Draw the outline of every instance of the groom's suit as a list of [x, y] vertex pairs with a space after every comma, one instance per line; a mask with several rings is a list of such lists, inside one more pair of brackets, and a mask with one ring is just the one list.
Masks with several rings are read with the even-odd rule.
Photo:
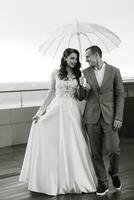
[[116, 68], [110, 65], [106, 64], [105, 69], [103, 80], [101, 87], [99, 87], [95, 74], [93, 67], [90, 67], [84, 70], [84, 74], [86, 78], [86, 81], [90, 84], [91, 88], [91, 90], [88, 94], [86, 106], [84, 114], [84, 121], [87, 123], [91, 123], [93, 124], [98, 122], [100, 115], [101, 112], [103, 116], [105, 121], [105, 122], [110, 123], [115, 119], [122, 121], [123, 116], [124, 98], [124, 93], [123, 86], [119, 70]]
[[118, 175], [118, 166], [120, 150], [119, 147], [119, 142], [118, 131], [113, 131], [113, 124], [114, 120], [122, 121], [123, 117], [124, 97], [124, 92], [123, 85], [120, 73], [118, 69], [106, 63], [105, 64], [105, 70], [101, 86], [100, 87], [96, 78], [94, 69], [93, 67], [89, 67], [84, 70], [84, 74], [86, 78], [87, 83], [89, 83], [91, 87], [91, 90], [86, 90], [80, 86], [78, 98], [81, 100], [86, 99], [86, 103], [83, 118], [86, 126], [87, 134], [89, 135], [92, 153], [94, 166], [98, 180], [101, 184], [108, 184], [107, 179], [107, 175], [104, 164], [103, 159], [103, 153], [102, 147], [104, 142], [107, 151], [109, 152], [110, 162], [109, 172], [114, 176]]

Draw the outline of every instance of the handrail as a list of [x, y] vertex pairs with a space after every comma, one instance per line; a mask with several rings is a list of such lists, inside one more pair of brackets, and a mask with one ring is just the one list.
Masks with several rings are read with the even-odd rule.
[[[36, 89], [24, 89], [20, 90], [22, 89], [16, 90], [2, 90], [1, 89], [0, 94], [5, 93], [20, 93], [21, 96], [21, 93], [26, 92], [30, 92], [43, 91], [47, 91], [50, 89], [48, 88], [38, 88]], [[131, 80], [123, 80], [123, 84], [125, 85], [126, 95], [128, 98], [128, 92], [129, 88], [128, 90], [129, 85], [134, 85], [134, 79], [129, 79]], [[22, 95], [21, 98], [21, 105], [22, 103], [23, 99], [22, 101]], [[128, 84], [128, 88], [127, 86]]]
[[0, 91], [0, 93], [7, 93], [20, 92], [26, 92], [39, 91], [47, 91], [49, 89], [45, 88], [42, 88], [44, 89], [33, 89], [19, 90], [4, 90]]
[[26, 91], [26, 93], [30, 92], [34, 93], [35, 92], [39, 92], [37, 91], [41, 92], [44, 91], [48, 91], [48, 88], [39, 88], [41, 89], [38, 88], [36, 89], [24, 89], [20, 90], [22, 89], [18, 90], [2, 90], [0, 91], [0, 95], [4, 94], [8, 94], [7, 93], [11, 95], [12, 94], [13, 96], [13, 92], [15, 95], [15, 93], [19, 94], [20, 98], [19, 103], [20, 101], [20, 106], [22, 109], [23, 105], [23, 93], [25, 93]]

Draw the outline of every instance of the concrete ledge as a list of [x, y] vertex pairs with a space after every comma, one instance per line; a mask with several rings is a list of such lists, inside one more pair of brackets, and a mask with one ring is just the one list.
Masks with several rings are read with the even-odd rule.
[[31, 125], [33, 115], [37, 112], [38, 108], [39, 107], [32, 107], [28, 108], [22, 108], [14, 109], [0, 110], [0, 147], [3, 147], [13, 145], [26, 143], [27, 141]]

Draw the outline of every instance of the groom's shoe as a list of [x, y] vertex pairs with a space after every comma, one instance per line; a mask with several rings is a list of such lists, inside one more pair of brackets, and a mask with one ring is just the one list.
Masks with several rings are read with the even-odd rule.
[[109, 171], [110, 176], [111, 176], [114, 188], [118, 191], [120, 191], [122, 187], [121, 181], [120, 180], [118, 176], [112, 176]]
[[109, 191], [108, 186], [101, 184], [103, 185], [100, 185], [97, 189], [97, 190], [96, 194], [100, 196], [103, 196], [104, 195]]

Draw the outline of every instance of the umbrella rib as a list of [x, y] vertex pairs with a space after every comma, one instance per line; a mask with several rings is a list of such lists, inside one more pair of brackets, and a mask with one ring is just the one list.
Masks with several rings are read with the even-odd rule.
[[109, 40], [117, 47], [119, 46], [117, 45], [107, 36], [103, 33], [99, 31], [98, 32], [104, 36]]
[[103, 38], [101, 38], [94, 32], [93, 34], [97, 35], [95, 36], [98, 37], [103, 44], [109, 53], [110, 51], [105, 43], [102, 39]]
[[[45, 55], [48, 51], [52, 45], [56, 40], [58, 37], [55, 37], [50, 43], [50, 45], [49, 43], [44, 53], [43, 52], [44, 57]], [[42, 50], [40, 49], [44, 47], [43, 46], [46, 44], [44, 43], [41, 47], [39, 50], [40, 51]]]
[[82, 35], [86, 36], [87, 40], [91, 43], [89, 44], [92, 45], [92, 43], [90, 39], [89, 38], [86, 33], [83, 33], [81, 32]]
[[[62, 36], [62, 33], [56, 37], [55, 38], [51, 40], [50, 45], [49, 43], [46, 49], [44, 54], [43, 52], [44, 57], [45, 55], [48, 51], [52, 45], [58, 38]], [[40, 52], [41, 50], [45, 44], [46, 43], [50, 40], [48, 40], [42, 44], [39, 50]]]
[[[49, 44], [51, 47], [51, 43], [55, 42], [55, 40], [59, 37], [61, 37], [59, 36], [63, 34], [61, 34], [56, 37], [54, 37], [54, 38], [51, 42], [51, 37], [55, 32], [56, 31], [60, 29], [58, 28], [54, 31], [53, 32], [50, 36], [49, 39], [48, 39], [44, 42], [42, 42], [44, 43], [40, 45], [39, 50], [40, 52], [42, 48], [46, 45], [47, 45], [47, 44], [49, 41], [50, 39], [50, 45], [49, 43], [47, 48], [49, 49]], [[44, 53], [44, 55], [45, 55], [45, 54]]]
[[66, 36], [63, 36], [60, 40], [58, 44], [55, 52], [53, 57], [54, 59], [60, 46], [62, 42]]
[[40, 45], [39, 50], [40, 52], [41, 50], [45, 44], [47, 44], [51, 38], [51, 37], [55, 32], [56, 31], [60, 28], [57, 28], [56, 30], [52, 32], [49, 38]]
[[68, 45], [68, 49], [70, 46], [71, 40], [74, 34], [72, 34], [69, 39]]

